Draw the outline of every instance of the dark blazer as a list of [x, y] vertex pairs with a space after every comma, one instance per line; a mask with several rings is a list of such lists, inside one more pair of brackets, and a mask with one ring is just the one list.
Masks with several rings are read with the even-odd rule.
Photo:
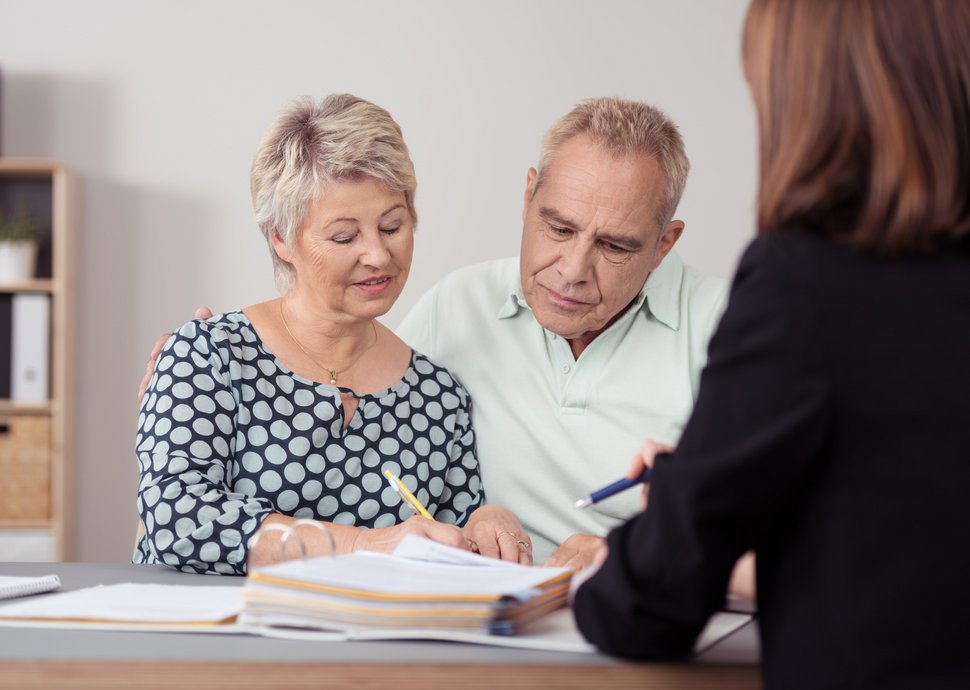
[[739, 266], [726, 311], [712, 341], [695, 409], [673, 457], [656, 465], [647, 511], [609, 534], [609, 560], [577, 593], [574, 610], [582, 633], [605, 652], [633, 658], [667, 658], [687, 654], [708, 616], [722, 605], [733, 562], [748, 549], [756, 550], [759, 616], [766, 686], [783, 690], [838, 688], [970, 688], [970, 250], [965, 242], [928, 256], [889, 260], [851, 249], [804, 231], [782, 230], [760, 237], [750, 245]]

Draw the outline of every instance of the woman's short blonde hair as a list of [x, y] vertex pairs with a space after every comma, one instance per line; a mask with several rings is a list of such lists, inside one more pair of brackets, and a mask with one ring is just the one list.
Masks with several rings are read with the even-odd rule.
[[656, 160], [664, 178], [664, 193], [662, 202], [657, 212], [657, 223], [661, 232], [673, 217], [684, 190], [689, 170], [689, 163], [682, 138], [676, 125], [659, 109], [642, 102], [612, 97], [585, 99], [552, 125], [543, 138], [535, 190], [539, 189], [543, 179], [543, 174], [566, 141], [578, 135], [588, 135], [612, 154], [619, 157], [638, 155], [648, 156]]
[[265, 134], [254, 155], [251, 170], [251, 192], [256, 221], [270, 248], [277, 288], [284, 293], [293, 285], [294, 268], [275, 253], [271, 240], [275, 233], [292, 252], [309, 208], [333, 181], [373, 177], [392, 191], [404, 193], [408, 210], [416, 222], [415, 202], [416, 180], [413, 165], [399, 126], [385, 109], [350, 94], [332, 94], [319, 101], [307, 96], [296, 98], [287, 105]]

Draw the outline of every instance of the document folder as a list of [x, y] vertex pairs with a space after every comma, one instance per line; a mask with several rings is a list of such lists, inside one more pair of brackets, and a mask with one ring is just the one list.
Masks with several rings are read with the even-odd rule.
[[[390, 555], [361, 551], [348, 554], [295, 560], [252, 570], [243, 589], [243, 607], [239, 622], [245, 625], [282, 626], [329, 630], [391, 628], [454, 630], [478, 630], [498, 635], [514, 635], [529, 623], [565, 605], [573, 571], [566, 568], [535, 567], [507, 563], [443, 546], [409, 534], [402, 543], [403, 549]], [[450, 562], [440, 562], [443, 555]]]
[[14, 402], [24, 404], [43, 404], [49, 400], [49, 372], [50, 352], [49, 345], [50, 323], [50, 296], [45, 294], [23, 293], [13, 295], [12, 306], [11, 383], [11, 398]]

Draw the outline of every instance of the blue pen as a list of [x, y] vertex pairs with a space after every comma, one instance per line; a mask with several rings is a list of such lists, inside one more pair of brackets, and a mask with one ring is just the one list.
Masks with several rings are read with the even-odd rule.
[[[621, 479], [591, 493], [585, 498], [578, 500], [575, 504], [575, 508], [582, 509], [601, 501], [629, 488], [645, 482], [649, 480], [651, 475], [651, 469], [646, 467], [639, 477], [633, 480], [626, 478]], [[669, 456], [669, 453], [657, 453], [655, 459]]]

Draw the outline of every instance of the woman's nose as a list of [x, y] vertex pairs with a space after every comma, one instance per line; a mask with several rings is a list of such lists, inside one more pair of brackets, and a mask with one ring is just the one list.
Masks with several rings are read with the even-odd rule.
[[375, 235], [364, 238], [360, 260], [363, 264], [376, 267], [382, 267], [388, 263], [390, 256], [390, 252], [387, 245], [387, 240], [383, 234], [378, 231]]

